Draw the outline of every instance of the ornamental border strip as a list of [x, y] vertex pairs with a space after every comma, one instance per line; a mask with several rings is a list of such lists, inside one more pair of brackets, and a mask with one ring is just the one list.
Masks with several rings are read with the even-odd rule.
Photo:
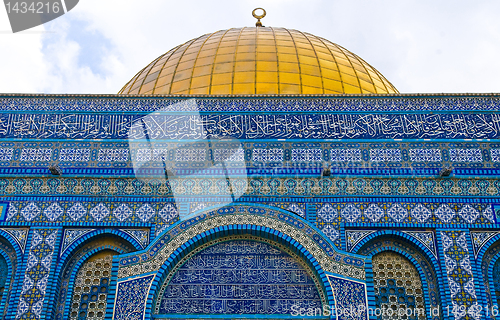
[[176, 104], [171, 111], [183, 111], [192, 105], [186, 101], [197, 99], [197, 109], [193, 111], [309, 111], [397, 111], [464, 110], [496, 111], [500, 110], [498, 94], [427, 94], [423, 95], [413, 94], [371, 95], [324, 95], [277, 95], [273, 96], [263, 95], [238, 96], [234, 95], [207, 96], [199, 95], [134, 95], [130, 96], [122, 95], [67, 95], [1, 94], [0, 99], [0, 109], [16, 111], [56, 111], [135, 112], [140, 111], [149, 112], [161, 109], [167, 109], [172, 105]]

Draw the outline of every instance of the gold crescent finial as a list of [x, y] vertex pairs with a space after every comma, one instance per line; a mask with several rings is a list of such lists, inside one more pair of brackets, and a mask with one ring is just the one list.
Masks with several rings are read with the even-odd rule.
[[[264, 27], [261, 22], [260, 19], [264, 18], [266, 15], [266, 11], [262, 8], [257, 8], [252, 11], [253, 18], [254, 17], [259, 20], [256, 23], [256, 27]], [[262, 10], [262, 14], [259, 15], [257, 14], [256, 13], [257, 10]]]

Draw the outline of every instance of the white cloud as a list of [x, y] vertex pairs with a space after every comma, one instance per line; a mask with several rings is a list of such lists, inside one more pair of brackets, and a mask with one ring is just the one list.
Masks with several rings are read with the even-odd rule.
[[[115, 93], [137, 72], [155, 58], [177, 45], [203, 34], [232, 27], [251, 26], [256, 22], [251, 15], [252, 8], [263, 6], [267, 11], [267, 17], [262, 20], [265, 25], [297, 29], [326, 38], [345, 47], [360, 56], [379, 70], [402, 92], [498, 92], [500, 87], [500, 60], [498, 56], [500, 52], [500, 19], [496, 19], [500, 8], [500, 2], [490, 1], [473, 2], [444, 0], [439, 2], [426, 0], [401, 1], [393, 0], [363, 1], [356, 0], [341, 2], [325, 0], [300, 1], [294, 0], [252, 1], [201, 1], [188, 0], [180, 2], [157, 0], [133, 1], [99, 0], [84, 0], [65, 16], [23, 34], [8, 34], [10, 28], [5, 11], [0, 12], [0, 92], [89, 93]], [[55, 33], [40, 33], [48, 30]]]

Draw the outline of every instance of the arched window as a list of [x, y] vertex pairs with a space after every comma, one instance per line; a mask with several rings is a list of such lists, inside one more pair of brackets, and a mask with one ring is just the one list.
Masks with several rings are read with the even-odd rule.
[[80, 268], [76, 276], [74, 284], [74, 289], [71, 304], [70, 319], [90, 319], [97, 320], [104, 319], [107, 305], [106, 303], [109, 290], [109, 285], [112, 263], [112, 259], [116, 252], [110, 250], [102, 251], [88, 259]]
[[[373, 283], [376, 297], [376, 307], [381, 309], [374, 310], [378, 319], [409, 319], [416, 320], [429, 319], [438, 320], [443, 318], [443, 312], [439, 312], [441, 304], [441, 297], [444, 293], [438, 285], [439, 270], [434, 267], [437, 263], [434, 255], [431, 251], [427, 251], [396, 235], [380, 235], [365, 243], [356, 253], [372, 257], [374, 279]], [[408, 311], [401, 316], [397, 313], [399, 309], [404, 309], [398, 312]], [[392, 310], [385, 313], [379, 311], [388, 308]]]
[[0, 252], [1, 250], [0, 259], [0, 319], [4, 319], [9, 308], [10, 299], [12, 298], [13, 292], [14, 275], [16, 274], [17, 266], [17, 257], [15, 249], [12, 246], [6, 239], [0, 237]]
[[378, 319], [426, 319], [426, 312], [423, 289], [422, 283], [418, 271], [408, 259], [398, 253], [390, 251], [383, 251], [373, 256], [372, 262], [373, 266], [373, 281], [375, 292], [375, 297]]
[[132, 252], [138, 250], [131, 243], [115, 235], [107, 234], [103, 234], [94, 238], [83, 244], [74, 252], [64, 265], [60, 280], [60, 284], [57, 305], [55, 309], [55, 320], [69, 319], [76, 320], [97, 320], [104, 319], [106, 311], [113, 256], [120, 254]]

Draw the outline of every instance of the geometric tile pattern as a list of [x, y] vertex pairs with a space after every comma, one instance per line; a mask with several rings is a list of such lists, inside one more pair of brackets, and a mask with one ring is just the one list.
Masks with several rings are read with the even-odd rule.
[[12, 148], [0, 148], [0, 161], [11, 161], [12, 159], [14, 149]]
[[76, 320], [102, 320], [105, 316], [107, 304], [107, 296], [109, 289], [109, 282], [111, 273], [112, 259], [112, 254], [106, 256], [88, 261], [81, 266], [75, 279], [69, 319]]
[[[448, 142], [436, 143], [381, 143], [375, 144], [343, 143], [328, 143], [320, 140], [310, 149], [302, 148], [303, 144], [289, 143], [240, 143], [233, 148], [222, 148], [223, 143], [215, 143], [210, 154], [205, 146], [194, 145], [180, 148], [174, 143], [153, 143], [150, 149], [138, 148], [125, 142], [100, 142], [92, 145], [81, 143], [82, 148], [66, 148], [70, 143], [24, 143], [17, 141], [0, 143], [0, 167], [10, 167], [25, 168], [29, 162], [44, 165], [50, 160], [59, 161], [60, 166], [66, 168], [133, 168], [132, 159], [140, 163], [140, 167], [153, 168], [159, 163], [176, 163], [183, 166], [198, 167], [209, 167], [214, 164], [210, 160], [218, 161], [225, 160], [230, 167], [243, 163], [250, 168], [262, 167], [266, 163], [273, 167], [277, 166], [299, 168], [305, 165], [318, 166], [318, 162], [330, 161], [335, 168], [362, 168], [366, 169], [383, 168], [392, 169], [410, 167], [415, 169], [424, 168], [440, 168], [444, 165], [460, 168], [500, 168], [498, 148], [499, 145], [491, 142], [481, 144], [473, 143], [452, 143]], [[18, 148], [26, 150], [35, 150], [30, 153], [26, 151], [22, 158]], [[38, 150], [49, 150], [42, 154]], [[2, 147], [12, 145], [17, 148]], [[492, 156], [488, 157], [488, 149]], [[49, 144], [50, 148], [42, 147]], [[34, 146], [39, 148], [29, 148]]]
[[[420, 224], [424, 223], [431, 224], [437, 224], [441, 225], [446, 224], [491, 224], [495, 222], [495, 219], [491, 205], [468, 203], [463, 204], [457, 203], [411, 203], [399, 202], [387, 203], [366, 202], [360, 203], [344, 203], [340, 202], [334, 203], [315, 204], [318, 209], [316, 216], [316, 222], [319, 229], [333, 241], [338, 248], [340, 248], [340, 223], [383, 224], [389, 223]], [[418, 232], [412, 234], [424, 243], [432, 252], [436, 252], [433, 243], [432, 237], [424, 233]], [[349, 248], [353, 248], [349, 242], [358, 239], [348, 239], [348, 244]]]
[[54, 229], [34, 229], [32, 235], [31, 244], [25, 271], [24, 279], [17, 310], [16, 319], [40, 319], [44, 304], [44, 300], [50, 274], [53, 255], [58, 234], [58, 230]]
[[498, 148], [492, 149], [494, 148], [490, 149], [491, 159], [492, 162], [500, 162], [500, 149]]
[[[288, 177], [250, 176], [246, 179], [234, 178], [238, 185], [238, 192], [250, 196], [303, 196], [307, 197], [348, 196], [419, 196], [443, 196], [486, 197], [500, 196], [500, 182], [492, 178], [455, 178], [439, 179], [397, 178], [358, 177], [354, 176], [342, 177], [334, 175], [327, 177], [320, 177], [317, 172], [317, 176], [305, 177]], [[0, 193], [11, 196], [57, 196], [61, 195], [72, 196], [127, 196], [133, 195], [140, 196], [167, 196], [172, 195], [171, 189], [175, 189], [175, 194], [179, 196], [217, 196], [223, 193], [221, 179], [191, 176], [174, 181], [169, 181], [169, 185], [156, 179], [140, 180], [133, 178], [105, 178], [79, 179], [63, 176], [59, 178], [42, 179], [34, 177], [22, 178], [0, 178]]]
[[25, 148], [27, 149], [23, 149], [20, 157], [20, 161], [27, 161], [42, 162], [46, 162], [51, 160], [52, 149], [48, 148], [42, 148], [38, 149], [32, 148]]
[[108, 149], [100, 149], [99, 152], [97, 160], [99, 161], [106, 162], [123, 162], [128, 160], [129, 150], [130, 149], [120, 149], [110, 148]]
[[144, 202], [75, 202], [71, 201], [59, 202], [29, 201], [31, 202], [11, 202], [6, 221], [42, 222], [60, 223], [67, 222], [104, 222], [143, 223], [154, 222], [159, 226], [167, 224], [177, 215], [177, 211], [173, 203], [157, 202], [148, 203]]
[[382, 314], [390, 315], [390, 312], [394, 312], [393, 316], [402, 312], [411, 311], [410, 319], [426, 319], [426, 309], [423, 292], [424, 292], [420, 276], [417, 270], [409, 260], [397, 253], [388, 251], [384, 251], [373, 256], [373, 270], [376, 307], [382, 310], [377, 319], [382, 319], [386, 318]]
[[434, 149], [436, 148], [432, 149], [411, 149], [409, 150], [410, 160], [416, 162], [424, 162], [428, 161], [433, 162], [442, 162], [441, 151], [440, 149]]
[[383, 161], [397, 162], [402, 160], [401, 155], [401, 150], [397, 149], [388, 149], [372, 148], [374, 149], [370, 149], [370, 160], [376, 162], [385, 162]]
[[[478, 302], [472, 269], [467, 242], [467, 233], [464, 231], [441, 231], [444, 259], [445, 259], [446, 271], [450, 292], [450, 298], [452, 303], [453, 311], [452, 312], [456, 320], [467, 319], [481, 319], [480, 308]], [[460, 312], [465, 309], [468, 312]]]
[[89, 161], [90, 159], [90, 149], [64, 148], [66, 149], [61, 149], [59, 157], [60, 162], [61, 161], [76, 162], [85, 161]]
[[296, 162], [314, 162], [321, 161], [322, 159], [322, 150], [320, 149], [292, 149], [291, 156], [291, 161]]
[[483, 161], [482, 154], [480, 149], [450, 149], [449, 152], [451, 161], [456, 162], [481, 162]]

